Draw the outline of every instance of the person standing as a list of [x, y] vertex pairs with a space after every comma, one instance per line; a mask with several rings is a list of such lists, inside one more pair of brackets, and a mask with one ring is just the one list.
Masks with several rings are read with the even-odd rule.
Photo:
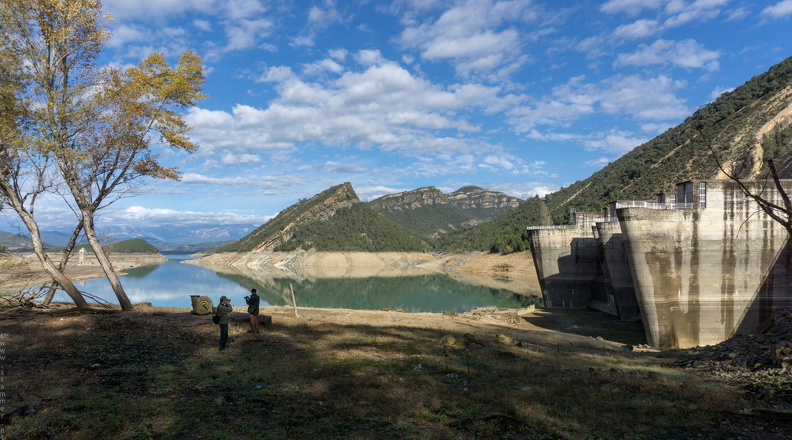
[[250, 316], [250, 324], [252, 332], [259, 332], [259, 318], [258, 320], [259, 310], [260, 298], [257, 294], [257, 290], [255, 288], [251, 290], [251, 295], [245, 297], [246, 302], [248, 306], [248, 312]]
[[230, 303], [230, 299], [225, 296], [221, 296], [220, 301], [216, 309], [216, 314], [220, 320], [218, 322], [220, 329], [219, 350], [224, 350], [228, 339], [228, 327], [229, 321], [228, 314], [233, 310], [233, 306]]

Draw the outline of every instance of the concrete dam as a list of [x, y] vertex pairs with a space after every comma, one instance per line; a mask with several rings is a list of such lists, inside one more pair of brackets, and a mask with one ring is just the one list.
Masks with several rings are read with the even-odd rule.
[[[571, 225], [527, 228], [546, 308], [592, 308], [615, 315], [626, 321], [642, 320], [650, 345], [660, 348], [682, 348], [719, 343], [737, 334], [751, 331], [770, 318], [776, 310], [792, 307], [792, 244], [785, 228], [760, 209], [756, 202], [745, 196], [735, 183], [727, 180], [704, 180], [679, 183], [676, 194], [658, 196], [657, 202], [617, 202], [603, 213], [574, 213]], [[750, 181], [747, 187], [783, 207], [781, 194], [767, 181]], [[783, 180], [786, 193], [792, 193], [792, 180]]]

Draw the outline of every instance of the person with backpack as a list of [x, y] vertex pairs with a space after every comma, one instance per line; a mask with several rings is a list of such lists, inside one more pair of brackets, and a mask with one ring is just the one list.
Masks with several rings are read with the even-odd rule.
[[259, 311], [260, 298], [257, 294], [257, 290], [255, 288], [251, 290], [251, 295], [245, 297], [246, 302], [248, 306], [248, 312], [250, 316], [250, 320], [251, 332], [259, 332], [259, 317], [258, 319]]
[[233, 307], [230, 302], [230, 299], [225, 296], [221, 296], [220, 301], [216, 309], [216, 315], [218, 319], [218, 324], [220, 328], [219, 350], [221, 351], [225, 349], [228, 339], [228, 327], [229, 321], [228, 314], [233, 311]]

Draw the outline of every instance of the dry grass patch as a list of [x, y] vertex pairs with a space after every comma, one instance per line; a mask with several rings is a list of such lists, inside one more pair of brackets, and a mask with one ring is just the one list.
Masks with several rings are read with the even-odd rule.
[[[236, 314], [231, 323], [231, 346], [223, 352], [216, 350], [217, 329], [208, 319], [180, 311], [141, 308], [140, 313], [7, 310], [0, 323], [7, 345], [5, 365], [7, 409], [23, 409], [3, 419], [7, 438], [32, 439], [43, 438], [106, 438], [199, 439], [333, 439], [662, 439], [712, 438], [781, 439], [790, 426], [784, 422], [743, 416], [744, 410], [752, 405], [739, 390], [669, 366], [673, 359], [621, 351], [531, 343], [521, 329], [439, 316], [416, 316], [375, 313], [304, 312], [298, 320], [281, 310], [272, 309], [274, 325], [257, 334], [247, 332], [246, 315]], [[442, 342], [449, 333], [457, 339], [455, 345]], [[369, 323], [360, 316], [373, 316]]]

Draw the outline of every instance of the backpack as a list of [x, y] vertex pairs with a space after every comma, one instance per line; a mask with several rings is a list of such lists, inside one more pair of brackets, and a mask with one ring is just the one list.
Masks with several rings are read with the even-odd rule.
[[215, 315], [212, 316], [212, 320], [214, 324], [219, 324], [219, 320], [220, 320], [219, 316], [215, 314]]

